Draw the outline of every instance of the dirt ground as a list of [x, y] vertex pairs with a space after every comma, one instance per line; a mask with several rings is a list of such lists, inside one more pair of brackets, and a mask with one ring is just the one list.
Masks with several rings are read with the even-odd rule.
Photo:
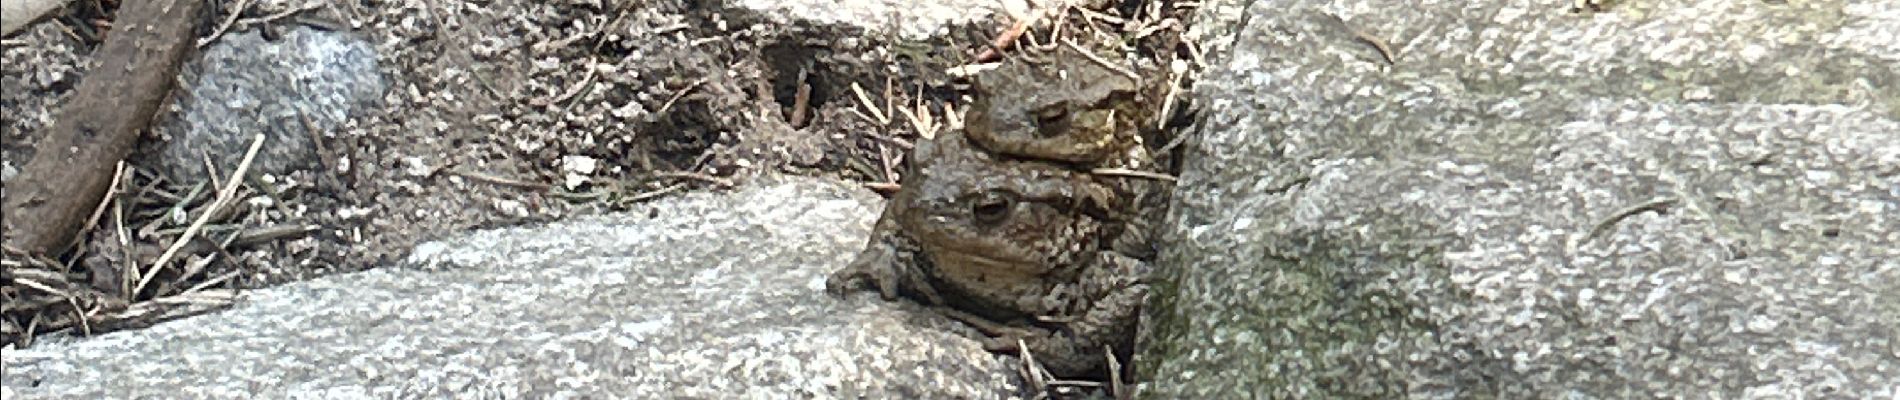
[[[153, 287], [105, 292], [102, 297], [129, 300], [131, 303], [190, 291], [195, 287], [253, 288], [399, 262], [415, 243], [466, 230], [552, 220], [583, 213], [615, 211], [625, 205], [694, 190], [720, 190], [746, 177], [773, 171], [858, 181], [883, 192], [895, 188], [905, 147], [923, 131], [949, 128], [945, 104], [961, 104], [958, 81], [943, 72], [966, 61], [1008, 24], [999, 16], [955, 29], [939, 42], [920, 45], [950, 49], [930, 58], [903, 49], [917, 44], [841, 27], [770, 24], [770, 17], [716, 2], [665, 0], [617, 3], [596, 0], [444, 2], [427, 0], [358, 0], [308, 3], [297, 0], [223, 1], [213, 26], [234, 12], [245, 19], [292, 15], [229, 29], [270, 29], [273, 25], [310, 24], [348, 32], [374, 45], [387, 86], [381, 105], [317, 140], [321, 167], [273, 177], [270, 188], [247, 184], [248, 201], [220, 221], [236, 232], [293, 232], [182, 257], [184, 268], [161, 269]], [[93, 64], [89, 52], [108, 34], [113, 1], [81, 1], [5, 40], [0, 50], [0, 160], [15, 170], [29, 159], [41, 128]], [[171, 182], [151, 168], [167, 138], [154, 132], [129, 161], [116, 216], [103, 219], [55, 272], [80, 283], [113, 288], [123, 266], [149, 265], [209, 202], [179, 195], [200, 182]], [[9, 311], [6, 341], [24, 340], [59, 323]], [[1172, 35], [1155, 35], [1144, 57], [1172, 58]], [[129, 301], [103, 301], [86, 307], [91, 314], [125, 308]], [[1158, 7], [1166, 15], [1185, 14], [1174, 7]]]

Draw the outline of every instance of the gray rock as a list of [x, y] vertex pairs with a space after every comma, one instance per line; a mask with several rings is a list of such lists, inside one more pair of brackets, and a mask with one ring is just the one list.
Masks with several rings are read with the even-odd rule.
[[[1603, 13], [1568, 14], [1568, 2], [1427, 2], [1356, 0], [1252, 2], [1231, 53], [1217, 55], [1196, 93], [1205, 112], [1175, 197], [1139, 367], [1151, 379], [1144, 394], [1154, 398], [1337, 397], [1510, 398], [1886, 398], [1900, 391], [1900, 206], [1900, 51], [1900, 8], [1888, 3], [1679, 1], [1614, 3]], [[1397, 62], [1388, 65], [1373, 42], [1388, 42]]]
[[735, 8], [751, 10], [778, 20], [783, 25], [842, 25], [851, 26], [868, 33], [912, 41], [927, 41], [945, 35], [953, 27], [988, 18], [1000, 13], [1026, 13], [1029, 5], [1022, 1], [939, 0], [927, 1], [886, 0], [739, 0], [732, 3]]
[[379, 102], [386, 84], [376, 68], [377, 56], [370, 44], [350, 34], [290, 25], [276, 41], [266, 41], [257, 30], [228, 32], [206, 49], [201, 58], [188, 64], [175, 113], [161, 123], [161, 132], [170, 138], [162, 151], [162, 165], [175, 182], [205, 182], [205, 160], [207, 155], [222, 175], [232, 173], [258, 133], [267, 136], [251, 168], [259, 174], [278, 174], [314, 166], [313, 136], [338, 131]]
[[695, 193], [622, 214], [586, 218], [539, 227], [492, 230], [419, 246], [407, 266], [383, 268], [248, 292], [233, 310], [89, 338], [52, 339], [27, 349], [6, 349], [5, 388], [21, 398], [237, 397], [410, 398], [520, 397], [525, 398], [1008, 398], [1019, 385], [1011, 368], [1015, 360], [988, 354], [954, 322], [867, 294], [841, 301], [823, 293], [824, 277], [863, 245], [880, 203], [875, 195], [843, 183], [805, 178], [775, 178], [725, 194]]

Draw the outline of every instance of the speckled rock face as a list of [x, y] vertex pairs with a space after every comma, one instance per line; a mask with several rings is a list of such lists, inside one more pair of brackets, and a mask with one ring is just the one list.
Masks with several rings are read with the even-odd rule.
[[838, 268], [864, 241], [880, 203], [874, 194], [844, 183], [806, 178], [767, 178], [729, 194], [699, 193], [652, 203], [650, 208], [540, 227], [493, 230], [420, 246], [406, 266], [384, 268], [248, 292], [240, 306], [224, 312], [86, 339], [50, 339], [31, 348], [5, 350], [7, 398], [127, 398], [148, 395], [193, 398], [495, 398], [1011, 398], [1018, 387], [1012, 359], [991, 355], [946, 318], [878, 301], [870, 293], [841, 301], [823, 293], [824, 273]]
[[256, 30], [226, 33], [187, 66], [175, 112], [160, 123], [159, 131], [169, 138], [163, 150], [162, 165], [175, 182], [202, 182], [210, 178], [205, 174], [207, 157], [217, 168], [221, 180], [237, 166], [258, 133], [267, 136], [251, 168], [258, 173], [275, 174], [316, 166], [315, 136], [330, 137], [363, 116], [379, 103], [386, 84], [377, 70], [377, 55], [370, 44], [352, 35], [291, 24], [276, 40], [267, 40]]
[[1900, 5], [1884, 2], [1613, 2], [1602, 12], [1568, 13], [1570, 1], [1355, 1], [1253, 1], [1245, 22], [1234, 30], [1231, 52], [1211, 55], [1209, 75], [1196, 86], [1204, 118], [1176, 195], [1139, 366], [1150, 398], [1306, 397], [1533, 398], [1890, 398], [1900, 391], [1900, 201], [1900, 39]]

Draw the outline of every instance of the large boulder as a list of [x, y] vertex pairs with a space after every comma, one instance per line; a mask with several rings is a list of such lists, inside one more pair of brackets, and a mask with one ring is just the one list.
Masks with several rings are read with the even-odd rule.
[[239, 304], [223, 312], [88, 338], [51, 338], [30, 348], [4, 351], [6, 398], [126, 398], [151, 396], [197, 398], [481, 398], [497, 396], [531, 398], [1006, 398], [1021, 388], [1010, 358], [988, 354], [959, 324], [905, 303], [886, 303], [867, 293], [843, 301], [823, 293], [824, 277], [862, 246], [881, 202], [869, 192], [838, 181], [786, 177], [723, 194], [699, 193], [658, 201], [627, 213], [585, 218], [539, 227], [490, 230], [420, 246], [407, 264], [246, 292]]
[[1342, 397], [1569, 398], [1877, 398], [1900, 394], [1900, 173], [1900, 5], [1885, 2], [1721, 1], [1604, 2], [1608, 8], [1571, 13], [1571, 1], [1252, 1], [1229, 52], [1209, 56], [1210, 70], [1194, 91], [1205, 110], [1176, 194], [1139, 365], [1152, 398]]

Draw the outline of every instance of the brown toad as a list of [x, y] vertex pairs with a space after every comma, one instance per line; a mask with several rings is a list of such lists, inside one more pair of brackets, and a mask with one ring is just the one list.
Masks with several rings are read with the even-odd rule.
[[1006, 64], [991, 73], [1015, 76], [979, 78], [979, 93], [964, 132], [949, 131], [915, 146], [903, 188], [889, 201], [865, 250], [845, 269], [832, 275], [827, 287], [835, 293], [873, 286], [888, 300], [903, 294], [942, 309], [989, 335], [985, 348], [1012, 353], [1022, 344], [1051, 372], [1062, 377], [1106, 377], [1108, 351], [1127, 364], [1141, 306], [1146, 298], [1147, 259], [1153, 254], [1139, 228], [1149, 191], [1147, 183], [1090, 174], [1087, 168], [1144, 164], [1146, 153], [1133, 134], [1133, 121], [1139, 121], [1131, 91], [1112, 79], [1126, 79], [1097, 65], [1084, 66], [1059, 60], [1044, 66]]
[[975, 80], [977, 94], [966, 117], [966, 131], [969, 138], [988, 151], [1015, 157], [1033, 158], [1089, 166], [1119, 166], [1130, 159], [1125, 152], [1140, 149], [1138, 131], [1151, 115], [1139, 100], [1139, 82], [1067, 48], [1055, 50], [1046, 64], [1016, 58], [1008, 60], [995, 69], [979, 75]]
[[1046, 163], [1000, 159], [970, 147], [963, 136], [952, 131], [917, 145], [912, 154], [912, 167], [902, 190], [889, 202], [867, 246], [847, 268], [834, 274], [828, 283], [833, 292], [843, 292], [869, 284], [890, 300], [903, 293], [929, 305], [945, 306], [951, 314], [991, 336], [985, 348], [1004, 352], [1016, 350], [1019, 338], [1053, 374], [1072, 377], [1106, 377], [1104, 349], [1113, 348], [1120, 360], [1127, 360], [1140, 304], [1145, 300], [1145, 263], [1110, 250], [1112, 239], [1124, 228], [1115, 210], [1126, 205], [1115, 190], [1082, 173]]

